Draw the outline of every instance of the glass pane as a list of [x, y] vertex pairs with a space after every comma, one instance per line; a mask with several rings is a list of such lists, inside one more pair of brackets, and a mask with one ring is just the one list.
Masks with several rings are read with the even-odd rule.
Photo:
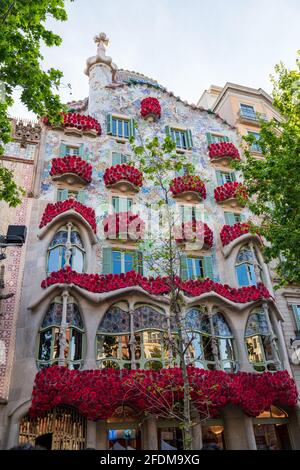
[[60, 351], [59, 338], [59, 328], [55, 328], [54, 331], [54, 340], [53, 345], [52, 358], [55, 359], [59, 358]]
[[150, 328], [155, 329], [163, 329], [167, 330], [167, 322], [166, 318], [164, 314], [157, 311], [149, 306], [145, 305], [138, 308], [134, 310], [134, 327], [135, 331], [138, 330], [146, 329]]
[[237, 264], [247, 262], [251, 264], [252, 262], [253, 264], [253, 254], [251, 250], [246, 248], [240, 250], [237, 257]]
[[116, 118], [112, 118], [112, 134], [116, 136], [117, 134], [117, 122]]
[[246, 338], [246, 344], [249, 361], [253, 363], [259, 363], [264, 362], [264, 357], [261, 343], [260, 338], [259, 336], [252, 336], [254, 337]]
[[275, 359], [273, 354], [271, 340], [270, 341], [270, 336], [263, 336], [261, 337], [265, 354], [266, 359], [267, 361]]
[[79, 249], [75, 247], [73, 247], [72, 252], [72, 260], [71, 265], [73, 270], [78, 271], [76, 272], [81, 273], [83, 272], [84, 260], [84, 256], [83, 252]]
[[246, 333], [245, 331], [245, 336], [249, 336], [257, 334], [265, 335], [269, 335], [269, 329], [267, 319], [264, 313], [262, 312], [257, 312], [250, 315], [247, 324]]
[[145, 369], [152, 370], [158, 370], [162, 369], [163, 366], [161, 362], [159, 361], [147, 361], [145, 364]]
[[213, 315], [213, 319], [214, 331], [216, 336], [227, 336], [231, 337], [232, 335], [228, 325], [225, 319], [221, 313], [217, 313]]
[[71, 337], [69, 351], [69, 360], [74, 361], [82, 359], [82, 333], [77, 330], [72, 328], [71, 333]]
[[196, 277], [202, 277], [204, 276], [203, 269], [203, 260], [201, 259], [196, 259], [194, 260], [195, 264], [195, 273]]
[[204, 357], [206, 361], [214, 361], [214, 357], [212, 349], [212, 344], [211, 337], [210, 337], [203, 335], [202, 336], [202, 346]]
[[201, 325], [200, 330], [205, 333], [210, 334], [211, 334], [211, 329], [209, 316], [205, 314], [202, 314], [201, 317]]
[[102, 368], [107, 368], [120, 369], [120, 365], [115, 361], [103, 361], [101, 364]]
[[129, 136], [129, 123], [128, 121], [124, 121], [124, 137], [128, 138]]
[[47, 326], [54, 325], [58, 325], [58, 327], [61, 323], [62, 315], [62, 304], [60, 303], [56, 303], [57, 302], [50, 304], [50, 305], [47, 311], [42, 324], [42, 328], [46, 328]]
[[71, 233], [71, 243], [79, 246], [83, 248], [83, 243], [80, 235], [78, 231], [74, 230]]
[[57, 232], [52, 240], [50, 245], [49, 248], [50, 248], [56, 245], [61, 244], [65, 244], [67, 241], [67, 231], [65, 230], [61, 230]]
[[122, 120], [118, 120], [118, 134], [116, 134], [120, 137], [123, 137], [123, 122]]
[[142, 337], [144, 357], [147, 359], [148, 358], [162, 358], [163, 356], [163, 350], [162, 345], [163, 339], [162, 332], [158, 331], [149, 330], [142, 333]]
[[124, 333], [130, 331], [129, 317], [129, 313], [119, 308], [120, 307], [112, 306], [106, 313], [100, 323], [98, 330], [99, 332], [114, 333]]
[[119, 340], [121, 344], [121, 358], [124, 360], [130, 360], [131, 358], [131, 352], [129, 343], [130, 339], [129, 335], [121, 335], [123, 336], [119, 337]]
[[196, 333], [188, 333], [188, 337], [191, 342], [188, 349], [188, 352], [190, 359], [192, 362], [202, 360], [204, 359], [200, 335]]
[[193, 259], [191, 258], [187, 258], [188, 273], [188, 277], [191, 278], [195, 277], [194, 276], [193, 267]]
[[218, 339], [218, 356], [220, 360], [235, 360], [235, 358], [232, 339]]
[[254, 267], [251, 263], [251, 265], [247, 264], [246, 266], [247, 266], [248, 273], [250, 285], [256, 285], [256, 277]]
[[124, 257], [125, 259], [125, 272], [126, 272], [130, 271], [134, 269], [134, 254], [132, 253], [125, 253]]
[[51, 358], [51, 352], [52, 332], [52, 327], [51, 329], [44, 331], [40, 333], [40, 343], [38, 359], [42, 361], [49, 361]]
[[74, 303], [68, 303], [67, 308], [67, 322], [68, 324], [78, 328], [83, 329], [83, 324], [81, 316], [78, 305]]
[[118, 357], [118, 349], [119, 337], [117, 336], [111, 336], [97, 335], [97, 360], [105, 358], [113, 357], [116, 358]]
[[112, 254], [113, 273], [114, 274], [121, 274], [122, 270], [121, 269], [121, 252], [115, 251], [113, 251]]
[[244, 286], [248, 286], [252, 284], [251, 283], [248, 277], [248, 271], [247, 266], [246, 264], [242, 264], [236, 267], [236, 272], [238, 280], [238, 283], [240, 287]]
[[61, 269], [60, 256], [60, 248], [59, 246], [49, 251], [48, 260], [47, 272], [49, 272], [49, 273], [58, 271]]

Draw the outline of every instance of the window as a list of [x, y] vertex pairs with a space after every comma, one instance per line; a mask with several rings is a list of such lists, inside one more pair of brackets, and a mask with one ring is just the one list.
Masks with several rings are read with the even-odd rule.
[[202, 221], [202, 211], [200, 207], [195, 205], [194, 206], [190, 205], [183, 205], [179, 206], [179, 215], [181, 223], [186, 223], [192, 221]]
[[227, 136], [219, 134], [210, 133], [206, 133], [206, 137], [208, 145], [214, 143], [225, 142], [229, 142], [229, 138]]
[[116, 213], [128, 212], [132, 210], [133, 203], [133, 199], [124, 197], [112, 197], [112, 200], [113, 212]]
[[192, 135], [191, 130], [184, 130], [172, 128], [168, 126], [166, 126], [166, 135], [170, 137], [176, 145], [177, 149], [191, 149], [193, 146]]
[[128, 162], [128, 156], [124, 154], [116, 152], [112, 152], [112, 165], [123, 164]]
[[256, 114], [253, 106], [244, 104], [240, 104], [240, 115], [243, 117], [249, 118], [250, 119], [257, 120]]
[[[261, 148], [258, 144], [258, 143], [254, 141], [251, 146], [250, 149], [250, 150], [254, 152], [258, 152], [260, 153], [262, 152]], [[260, 136], [260, 134], [258, 132], [248, 131], [248, 135], [252, 135], [255, 139], [256, 141], [259, 140]]]
[[113, 135], [113, 136], [121, 138], [125, 138], [127, 139], [131, 137], [134, 137], [135, 133], [135, 126], [134, 119], [122, 118], [114, 116], [110, 114], [107, 117], [107, 134]]
[[[50, 305], [45, 316], [39, 332], [38, 365], [39, 368], [47, 367], [58, 363], [60, 352], [60, 338], [63, 307], [61, 298], [57, 297]], [[67, 313], [66, 345], [64, 355], [67, 366], [71, 369], [77, 369], [82, 366], [83, 358], [83, 338], [84, 330], [82, 320], [78, 306], [73, 298], [69, 296], [67, 307]]]
[[58, 271], [64, 267], [66, 262], [67, 248], [68, 241], [70, 244], [69, 263], [72, 269], [80, 273], [83, 272], [84, 268], [85, 252], [82, 240], [79, 232], [77, 228], [71, 224], [71, 227], [64, 226], [59, 229], [52, 240], [48, 249], [47, 264], [47, 272], [49, 273]]
[[236, 266], [235, 266], [238, 283], [240, 287], [245, 286], [256, 285], [257, 282], [255, 273], [254, 264], [254, 255], [251, 249], [247, 245], [239, 251], [236, 262]]
[[300, 305], [292, 304], [294, 305], [291, 305], [294, 317], [296, 329], [297, 332], [300, 332]]
[[103, 274], [119, 274], [128, 272], [134, 270], [143, 275], [143, 257], [141, 251], [135, 251], [117, 250], [110, 248], [103, 248]]
[[180, 263], [181, 277], [183, 280], [190, 279], [206, 278], [214, 279], [213, 273], [212, 258], [211, 256], [195, 257], [189, 257], [183, 254], [180, 259]]
[[75, 199], [82, 204], [85, 204], [86, 197], [86, 193], [85, 190], [76, 190], [62, 189], [58, 189], [57, 192], [57, 202], [64, 201], [71, 198]]
[[272, 346], [272, 333], [269, 328], [269, 323], [265, 313], [262, 309], [258, 309], [251, 313], [248, 319], [245, 334], [245, 341], [249, 362], [253, 364], [253, 368], [258, 372], [262, 372], [266, 370], [273, 371], [277, 371], [276, 362], [276, 358], [274, 352], [275, 347], [278, 355], [278, 348], [276, 337]]
[[84, 149], [83, 144], [82, 144], [78, 146], [65, 144], [66, 143], [61, 143], [60, 148], [60, 157], [69, 156], [79, 156], [83, 158], [84, 154]]
[[236, 181], [235, 174], [234, 172], [227, 172], [216, 170], [216, 174], [217, 180], [218, 185], [222, 185], [229, 182], [234, 182]]
[[166, 335], [168, 328], [167, 319], [164, 313], [153, 308], [147, 305], [143, 305], [135, 308], [133, 315], [133, 325], [134, 343], [130, 344], [131, 331], [130, 322], [130, 313], [117, 306], [112, 306], [107, 312], [101, 322], [97, 331], [96, 344], [97, 364], [99, 368], [107, 367], [132, 369], [133, 361], [137, 368], [158, 370], [171, 364], [172, 359], [169, 346], [167, 348]]
[[[212, 370], [216, 369], [217, 361], [222, 369], [228, 372], [235, 372], [237, 367], [237, 363], [235, 355], [234, 341], [233, 336], [227, 323], [222, 313], [214, 311], [211, 322], [209, 316], [205, 312], [198, 308], [192, 308], [187, 314], [185, 320], [185, 325], [188, 332], [188, 336], [191, 342], [188, 352], [190, 362], [195, 366], [200, 368], [204, 368]], [[213, 336], [217, 345], [217, 357], [213, 351]]]
[[226, 224], [231, 226], [235, 224], [236, 223], [243, 222], [245, 219], [243, 214], [237, 213], [228, 212], [224, 212], [225, 222]]

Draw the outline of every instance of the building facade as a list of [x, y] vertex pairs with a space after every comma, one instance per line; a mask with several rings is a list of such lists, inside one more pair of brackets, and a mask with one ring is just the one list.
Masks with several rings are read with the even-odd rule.
[[[157, 411], [150, 395], [142, 396], [141, 387], [129, 381], [136, 370], [147, 370], [160, 384], [164, 377], [176, 383], [178, 360], [164, 346], [165, 337], [176, 335], [166, 280], [153, 280], [141, 246], [131, 237], [111, 239], [105, 235], [105, 219], [112, 211], [116, 214], [134, 212], [135, 207], [143, 207], [160, 199], [160, 190], [144, 177], [141, 184], [139, 172], [125, 164], [134, 160], [129, 138], [139, 133], [145, 138], [170, 136], [176, 144], [176, 151], [194, 165], [196, 177], [205, 184], [207, 196], [187, 185], [188, 175], [173, 177], [185, 178], [174, 202], [190, 215], [188, 221], [193, 222], [199, 203], [204, 203], [208, 239], [196, 250], [182, 244], [182, 279], [177, 281], [180, 287], [183, 319], [191, 339], [188, 356], [191, 365], [190, 380], [194, 380], [193, 419], [193, 449], [200, 449], [204, 443], [213, 442], [226, 449], [300, 449], [299, 416], [282, 326], [283, 318], [275, 301], [270, 272], [261, 255], [261, 241], [247, 232], [245, 221], [249, 214], [236, 197], [240, 176], [231, 171], [227, 161], [237, 157], [241, 139], [235, 127], [214, 113], [187, 104], [151, 79], [140, 74], [119, 69], [106, 54], [107, 37], [102, 33], [96, 38], [97, 54], [87, 60], [86, 72], [90, 86], [88, 99], [70, 104], [62, 126], [54, 128], [44, 120], [28, 224], [27, 248], [24, 255], [25, 274], [21, 282], [19, 312], [16, 316], [15, 349], [8, 399], [1, 407], [1, 448], [9, 448], [19, 442], [38, 443], [50, 449], [80, 449], [86, 447], [101, 449], [181, 449], [182, 441], [178, 419]], [[211, 390], [217, 389], [214, 410], [203, 414], [201, 377], [207, 377], [207, 397], [211, 399]], [[141, 101], [151, 97], [148, 112], [141, 112]], [[145, 216], [144, 210], [139, 210], [140, 219]], [[156, 411], [146, 414], [152, 405]]]
[[[273, 106], [273, 99], [264, 90], [247, 87], [231, 83], [226, 83], [224, 87], [212, 86], [202, 94], [198, 102], [198, 105], [217, 113], [231, 124], [235, 126], [241, 137], [250, 134], [258, 137], [260, 130], [259, 117], [267, 120], [274, 119], [281, 120], [279, 112]], [[300, 345], [299, 341], [300, 337], [300, 291], [299, 286], [291, 285], [283, 289], [275, 290], [275, 294], [276, 302], [284, 320], [283, 327], [286, 345], [288, 352], [294, 377], [297, 383], [298, 390], [300, 390]], [[259, 146], [254, 142], [251, 147], [251, 153], [258, 158], [262, 158], [261, 150]], [[275, 273], [273, 272], [274, 281], [276, 282]]]

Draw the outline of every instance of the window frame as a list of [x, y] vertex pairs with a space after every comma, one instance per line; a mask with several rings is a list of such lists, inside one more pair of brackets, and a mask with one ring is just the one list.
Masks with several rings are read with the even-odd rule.
[[[63, 256], [62, 252], [64, 247], [66, 250], [66, 244], [61, 243], [57, 243], [57, 244], [51, 247], [50, 246], [53, 240], [58, 232], [62, 231], [66, 232], [68, 238], [68, 230], [67, 225], [63, 225], [57, 230], [51, 240], [49, 245], [47, 249], [46, 261], [46, 265], [45, 270], [48, 276], [52, 272], [56, 272], [63, 268], [62, 262]], [[73, 249], [75, 248], [81, 252], [83, 256], [83, 260], [82, 273], [86, 272], [86, 263], [87, 255], [86, 250], [83, 243], [81, 233], [77, 226], [73, 226], [71, 229], [71, 238], [72, 236], [72, 232], [77, 232], [79, 235], [82, 242], [82, 248], [80, 245], [71, 242], [71, 250], [72, 252], [70, 260], [70, 265], [73, 270], [72, 264], [73, 256], [74, 258]], [[51, 251], [53, 251], [58, 248], [60, 249], [59, 256], [59, 269], [56, 271], [48, 271], [49, 263], [49, 259]]]

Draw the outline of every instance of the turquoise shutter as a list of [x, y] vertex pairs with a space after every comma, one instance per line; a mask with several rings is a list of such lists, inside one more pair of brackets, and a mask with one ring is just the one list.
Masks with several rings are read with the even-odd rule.
[[170, 126], [165, 126], [165, 130], [166, 136], [172, 138], [171, 133], [171, 131]]
[[102, 268], [102, 273], [104, 274], [108, 274], [112, 273], [113, 269], [112, 268], [112, 249], [110, 248], [103, 248]]
[[82, 158], [84, 158], [84, 144], [81, 144], [79, 148], [79, 150], [78, 155]]
[[222, 185], [223, 183], [222, 176], [222, 172], [220, 170], [216, 170], [216, 174], [217, 182], [218, 185]]
[[122, 162], [122, 155], [121, 153], [113, 152], [112, 155], [112, 164], [113, 166], [119, 164], [123, 163]]
[[212, 143], [213, 143], [213, 141], [211, 133], [206, 133], [206, 137], [208, 145]]
[[186, 132], [187, 148], [190, 149], [194, 146], [193, 145], [192, 133], [190, 129], [189, 128]]
[[241, 222], [243, 222], [247, 219], [246, 218], [244, 214], [240, 214], [240, 218]]
[[225, 220], [226, 224], [231, 226], [235, 224], [236, 222], [234, 214], [230, 212], [224, 212]]
[[119, 213], [119, 197], [113, 197], [112, 202], [114, 210], [115, 213]]
[[236, 181], [236, 177], [235, 172], [231, 172], [230, 174], [231, 176], [231, 181], [234, 182]]
[[67, 155], [67, 147], [63, 142], [62, 144], [61, 142], [60, 147], [59, 153], [60, 157], [65, 157], [63, 156]]
[[57, 194], [57, 201], [60, 202], [64, 201], [68, 199], [68, 189], [58, 189]]
[[212, 281], [214, 278], [213, 274], [212, 257], [210, 256], [205, 256], [204, 255], [203, 260], [204, 276], [211, 279]]
[[188, 278], [188, 270], [187, 255], [183, 254], [180, 257], [180, 276], [182, 280], [187, 280]]
[[82, 204], [85, 204], [86, 196], [85, 190], [79, 190], [77, 194], [76, 200]]
[[300, 317], [297, 310], [297, 305], [291, 305], [292, 307], [294, 317], [297, 331], [300, 331]]
[[132, 117], [129, 122], [129, 137], [133, 137], [134, 139], [135, 135], [135, 121]]
[[229, 138], [227, 136], [223, 136], [222, 138], [223, 142], [229, 142]]
[[121, 198], [118, 198], [118, 212], [123, 213], [121, 212], [126, 212], [130, 209], [128, 209], [130, 203], [128, 198], [123, 197], [119, 197]]
[[143, 275], [143, 253], [141, 251], [137, 251], [136, 253], [135, 251], [135, 269], [139, 274]]
[[107, 117], [107, 134], [112, 134], [112, 114], [108, 114]]

